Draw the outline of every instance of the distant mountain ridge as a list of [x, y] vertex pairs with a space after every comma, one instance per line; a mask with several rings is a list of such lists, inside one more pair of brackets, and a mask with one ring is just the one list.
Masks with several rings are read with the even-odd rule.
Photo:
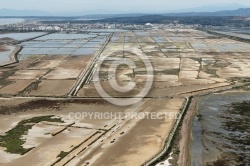
[[[80, 16], [80, 15], [73, 17], [86, 18], [106, 18], [125, 17], [137, 17], [146, 15], [153, 15], [155, 14], [165, 16], [241, 16], [245, 17], [246, 16], [250, 16], [250, 8], [240, 8], [236, 10], [224, 10], [213, 12], [191, 12], [171, 13], [138, 13], [118, 14], [94, 14], [84, 15]], [[55, 14], [50, 14], [52, 13], [42, 11], [34, 10], [20, 10], [4, 9], [0, 9], [0, 17], [10, 17], [8, 16], [19, 17], [32, 16], [36, 17], [41, 16], [54, 16], [62, 17]]]
[[[224, 4], [210, 5], [203, 6], [191, 8], [181, 9], [168, 12], [167, 13], [182, 13], [199, 12], [213, 12], [229, 10], [236, 10], [242, 8], [248, 8], [248, 6], [239, 4], [237, 3], [232, 3], [228, 4]], [[165, 13], [167, 12], [163, 12]]]
[[250, 8], [239, 8], [241, 9], [233, 10], [225, 10], [214, 12], [196, 12], [180, 13], [171, 13], [161, 14], [164, 16], [250, 16]]
[[[241, 9], [233, 10], [225, 10], [214, 12], [195, 12], [177, 13], [170, 13], [156, 14], [154, 15], [169, 16], [232, 16], [236, 17], [239, 16], [246, 17], [250, 16], [250, 8], [239, 8]], [[150, 14], [144, 13], [146, 14], [140, 13], [132, 13], [130, 14], [108, 14], [102, 15], [100, 14], [86, 15], [82, 17], [87, 18], [113, 18], [118, 17], [116, 18], [123, 17], [133, 17], [148, 16], [153, 15], [155, 14]]]

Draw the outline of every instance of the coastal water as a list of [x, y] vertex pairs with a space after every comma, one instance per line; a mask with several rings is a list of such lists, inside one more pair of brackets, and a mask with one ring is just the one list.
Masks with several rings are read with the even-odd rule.
[[217, 94], [201, 97], [198, 101], [197, 107], [198, 111], [198, 116], [195, 117], [193, 123], [192, 137], [191, 148], [191, 166], [198, 166], [202, 165], [209, 166], [246, 166], [250, 165], [250, 93], [238, 92], [240, 93]]
[[4, 64], [10, 60], [10, 55], [15, 49], [15, 47], [13, 46], [6, 46], [6, 51], [0, 51], [0, 65]]
[[19, 23], [24, 21], [24, 19], [18, 18], [0, 18], [0, 25], [5, 25], [10, 24]]

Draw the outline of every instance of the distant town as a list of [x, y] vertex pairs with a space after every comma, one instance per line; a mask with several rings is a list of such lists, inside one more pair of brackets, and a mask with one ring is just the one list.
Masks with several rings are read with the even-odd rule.
[[110, 30], [114, 29], [129, 30], [153, 30], [171, 28], [196, 28], [201, 27], [203, 26], [197, 24], [193, 25], [188, 25], [180, 24], [177, 22], [172, 23], [168, 24], [155, 24], [147, 23], [143, 25], [139, 24], [120, 24], [100, 23], [96, 23], [78, 24], [67, 22], [69, 23], [59, 24], [45, 24], [41, 23], [37, 22], [39, 23], [19, 23], [4, 25], [0, 26], [0, 30], [5, 31], [67, 31], [72, 32], [76, 31], [76, 32], [80, 31], [84, 31], [96, 29], [101, 30]]

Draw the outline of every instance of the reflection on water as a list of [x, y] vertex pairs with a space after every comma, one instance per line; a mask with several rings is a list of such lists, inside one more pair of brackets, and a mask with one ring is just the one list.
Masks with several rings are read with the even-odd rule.
[[212, 31], [214, 32], [227, 35], [232, 36], [233, 36], [245, 39], [250, 39], [250, 35], [249, 35], [245, 33], [249, 33], [249, 28], [248, 31], [245, 32], [243, 31], [244, 34], [239, 34], [243, 32], [238, 31], [237, 33], [233, 32], [229, 32], [217, 31]]
[[35, 39], [38, 40], [56, 40], [54, 39], [59, 40], [71, 40], [80, 39], [84, 39], [96, 37], [96, 35], [84, 34], [71, 34], [59, 33], [55, 33], [53, 34], [48, 35]]
[[27, 33], [14, 33], [0, 34], [0, 38], [9, 38], [17, 40], [23, 40], [32, 38], [46, 34], [47, 33], [41, 32], [29, 32]]
[[197, 50], [207, 52], [205, 51], [214, 50], [216, 52], [246, 52], [250, 51], [249, 44], [245, 43], [222, 43], [218, 42], [212, 43], [206, 43], [201, 41], [195, 42], [194, 41], [191, 45]]
[[5, 46], [6, 51], [0, 51], [0, 64], [4, 64], [10, 60], [10, 58], [11, 52], [12, 54], [15, 49], [15, 46]]
[[157, 43], [160, 42], [158, 43], [165, 42], [167, 41], [162, 37], [152, 37]]
[[198, 166], [202, 165], [202, 159], [199, 157], [196, 156], [200, 156], [202, 153], [202, 130], [201, 125], [198, 118], [196, 117], [195, 116], [192, 128], [193, 132], [194, 133], [196, 134], [194, 138], [193, 139], [192, 144], [192, 148], [195, 149], [191, 154], [192, 162], [192, 166]]
[[198, 102], [198, 106], [199, 116], [194, 119], [193, 124], [193, 129], [192, 133], [193, 137], [193, 140], [191, 144], [191, 161], [192, 165], [206, 165], [217, 166], [240, 165], [244, 166], [250, 163], [250, 93], [232, 93], [228, 94], [220, 94], [212, 95], [200, 98]]
[[43, 36], [31, 41], [22, 42], [20, 45], [24, 47], [23, 48], [19, 55], [20, 60], [24, 60], [25, 59], [31, 55], [47, 55], [51, 56], [56, 55], [75, 55], [79, 56], [92, 55], [102, 46], [107, 39], [107, 36], [99, 36], [99, 33], [87, 34], [76, 34], [56, 33], [55, 33]]

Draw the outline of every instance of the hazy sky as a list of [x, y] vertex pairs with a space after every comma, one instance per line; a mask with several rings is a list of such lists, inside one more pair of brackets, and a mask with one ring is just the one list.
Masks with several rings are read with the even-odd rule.
[[40, 10], [52, 12], [73, 12], [71, 11], [77, 12], [89, 10], [96, 10], [101, 9], [115, 11], [126, 11], [126, 12], [130, 11], [143, 12], [147, 11], [151, 12], [152, 11], [169, 11], [178, 9], [198, 7], [201, 6], [222, 4], [225, 3], [227, 4], [232, 3], [236, 3], [248, 6], [250, 6], [250, 0], [0, 0], [0, 8], [20, 9], [29, 10]]

